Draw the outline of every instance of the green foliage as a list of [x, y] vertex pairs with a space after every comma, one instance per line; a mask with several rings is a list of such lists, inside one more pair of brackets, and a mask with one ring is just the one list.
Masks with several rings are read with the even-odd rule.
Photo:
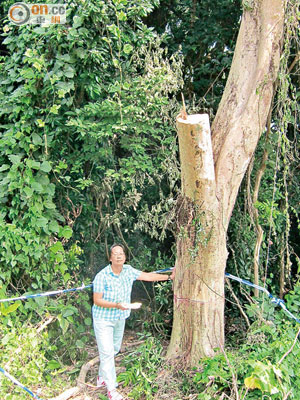
[[88, 358], [87, 345], [93, 338], [92, 325], [92, 321], [90, 313], [91, 307], [90, 292], [88, 291], [78, 293], [72, 300], [67, 299], [63, 299], [49, 303], [45, 308], [51, 315], [55, 316], [55, 319], [51, 325], [49, 331], [49, 338], [50, 346], [47, 354], [51, 355], [62, 365], [73, 363], [74, 364], [80, 360], [79, 364], [83, 363]]
[[280, 379], [282, 376], [280, 369], [276, 367], [269, 362], [265, 364], [259, 361], [257, 361], [252, 364], [253, 370], [250, 376], [244, 379], [245, 386], [249, 389], [258, 389], [262, 392], [267, 392], [271, 394], [271, 395], [279, 393], [279, 389], [276, 387], [280, 381]]
[[299, 368], [299, 359], [300, 349], [298, 341], [290, 354], [288, 352], [292, 346], [297, 332], [294, 326], [289, 322], [279, 324], [267, 323], [253, 324], [247, 335], [246, 342], [234, 350], [226, 351], [226, 356], [222, 351], [213, 358], [209, 358], [201, 360], [199, 370], [195, 375], [194, 381], [198, 386], [199, 394], [198, 398], [202, 400], [208, 400], [213, 399], [225, 394], [231, 398], [235, 398], [237, 392], [242, 399], [244, 395], [248, 399], [262, 399], [266, 396], [272, 396], [272, 399], [281, 399], [289, 393], [291, 399], [297, 399], [300, 393], [297, 372]]
[[159, 33], [167, 33], [163, 43], [173, 52], [181, 51], [184, 57], [183, 74], [185, 83], [184, 91], [189, 113], [194, 106], [198, 113], [200, 108], [215, 114], [225, 86], [231, 63], [242, 10], [240, 0], [206, 0], [196, 1], [192, 0], [180, 1], [161, 0], [159, 7], [154, 10], [146, 20], [149, 26], [154, 26]]
[[[179, 107], [172, 98], [182, 90], [184, 76], [187, 101], [191, 109], [195, 92], [200, 99], [201, 108], [215, 112], [223, 90], [231, 61], [241, 10], [241, 2], [232, 0], [175, 2], [142, 0], [137, 2], [121, 0], [68, 0], [67, 25], [45, 27], [4, 25], [0, 64], [0, 209], [0, 297], [6, 297], [12, 292], [30, 292], [80, 283], [83, 277], [89, 280], [104, 261], [107, 244], [118, 238], [134, 249], [130, 257], [138, 257], [137, 267], [151, 269], [173, 266], [172, 249], [174, 242], [171, 230], [179, 184], [177, 148], [173, 120]], [[69, 297], [29, 299], [26, 303], [1, 304], [1, 341], [0, 364], [33, 390], [43, 387], [50, 396], [53, 385], [59, 385], [59, 374], [64, 371], [64, 364], [77, 362], [75, 373], [87, 355], [85, 346], [91, 339], [90, 301], [88, 292]], [[261, 260], [268, 260], [267, 284], [278, 293], [278, 256], [284, 247], [286, 264], [293, 263], [286, 276], [290, 289], [299, 272], [297, 262], [299, 227], [298, 203], [299, 187], [293, 126], [298, 121], [296, 79], [283, 68], [279, 77], [281, 84], [276, 104], [280, 104], [278, 118], [273, 118], [270, 143], [260, 142], [256, 155], [259, 160], [265, 147], [269, 147], [269, 158], [258, 202], [259, 220], [266, 234], [261, 253]], [[292, 344], [295, 332], [291, 324], [253, 326], [241, 348], [202, 363], [194, 381], [201, 399], [217, 398], [221, 392], [234, 396], [232, 377], [235, 373], [241, 395], [246, 392], [245, 379], [250, 388], [247, 398], [256, 400], [264, 395], [275, 399], [292, 389], [293, 399], [298, 397], [299, 346], [278, 365], [279, 360]], [[241, 189], [229, 230], [230, 254], [228, 269], [250, 281], [255, 239], [253, 225], [246, 206], [249, 188], [245, 182]], [[121, 380], [134, 387], [130, 396], [152, 398], [159, 387], [155, 381], [161, 362], [161, 345], [150, 338], [140, 349], [125, 360], [126, 370]], [[172, 315], [170, 283], [157, 285], [152, 305], [155, 330], [164, 335], [170, 326]], [[250, 319], [262, 321], [274, 314], [273, 306], [258, 299], [256, 304], [246, 308]], [[0, 394], [4, 399], [7, 394], [19, 399], [27, 397], [1, 376]], [[285, 297], [291, 312], [298, 313], [299, 291], [297, 287]], [[284, 44], [286, 66], [291, 65], [290, 48], [296, 55], [298, 43], [287, 38]], [[7, 0], [0, 5], [4, 15], [14, 0]], [[51, 318], [51, 323], [37, 335], [32, 334]], [[164, 33], [162, 40], [145, 22]], [[189, 375], [184, 382], [184, 393], [188, 392]], [[253, 168], [254, 174], [259, 167], [257, 160]], [[269, 231], [272, 245], [266, 237]], [[288, 7], [297, 4], [292, 0]], [[244, 7], [252, 3], [246, 0]]]
[[244, 10], [248, 11], [252, 11], [253, 9], [255, 4], [254, 4], [253, 0], [243, 0], [242, 2], [242, 6]]
[[130, 385], [131, 389], [128, 397], [135, 399], [139, 399], [146, 396], [146, 399], [152, 399], [158, 387], [155, 381], [159, 367], [161, 366], [162, 360], [161, 351], [162, 353], [162, 347], [159, 341], [155, 338], [149, 337], [146, 341], [133, 352], [129, 353], [122, 361], [122, 363], [125, 367], [126, 371], [119, 374], [118, 381], [123, 383], [125, 386]]
[[285, 297], [285, 299], [286, 305], [289, 311], [295, 315], [298, 315], [298, 319], [299, 318], [300, 298], [300, 286], [299, 281], [298, 281], [293, 290], [290, 291]]
[[[84, 250], [86, 254], [78, 254], [88, 263], [105, 250], [99, 243], [105, 238], [130, 237], [137, 228], [158, 236], [167, 227], [158, 225], [159, 216], [165, 212], [165, 203], [170, 205], [174, 196], [171, 192], [178, 177], [174, 131], [170, 123], [170, 114], [178, 106], [168, 97], [181, 86], [181, 62], [178, 56], [169, 57], [167, 51], [160, 48], [160, 39], [140, 20], [151, 11], [156, 3], [145, 0], [141, 2], [106, 1], [78, 2], [68, 4], [67, 26], [54, 25], [46, 27], [5, 25], [3, 37], [7, 52], [1, 59], [0, 74], [2, 84], [0, 96], [1, 132], [0, 181], [1, 199], [0, 238], [4, 245], [0, 256], [2, 280], [15, 283], [22, 292], [33, 282], [41, 288], [49, 286], [50, 281], [66, 284], [80, 263], [70, 263], [71, 242]], [[152, 206], [157, 209], [156, 221], [146, 220], [144, 210]], [[169, 175], [170, 170], [175, 170], [172, 180]]]
[[[1, 267], [1, 281], [18, 281], [23, 276], [23, 281], [37, 281], [40, 288], [42, 284], [50, 282], [49, 268], [58, 268], [60, 263], [65, 262], [64, 255], [60, 261], [54, 260], [49, 251], [52, 242], [55, 237], [65, 239], [71, 237], [64, 227], [64, 219], [54, 204], [55, 186], [51, 179], [52, 163], [48, 156], [47, 135], [40, 130], [41, 125], [38, 118], [39, 113], [36, 106], [39, 102], [38, 95], [38, 86], [44, 76], [45, 66], [45, 59], [35, 51], [25, 50], [26, 42], [33, 38], [27, 33], [21, 36], [15, 35], [16, 27], [6, 29], [4, 44], [13, 53], [13, 57], [3, 57], [0, 70], [2, 86], [0, 100], [0, 109], [2, 121], [1, 128], [0, 157], [1, 163], [0, 182], [1, 211], [0, 218], [0, 234], [3, 245], [0, 257]], [[16, 52], [17, 46], [17, 42], [20, 46]]]
[[166, 282], [162, 282], [156, 285], [155, 289], [154, 308], [152, 312], [151, 319], [151, 324], [158, 333], [162, 336], [170, 336], [172, 326], [173, 318], [173, 301], [172, 282], [168, 281]]
[[[59, 364], [45, 356], [49, 345], [49, 338], [47, 332], [41, 329], [42, 323], [38, 326], [33, 326], [29, 324], [24, 325], [14, 326], [7, 324], [7, 320], [1, 320], [0, 323], [0, 366], [23, 384], [42, 397], [52, 396], [60, 392], [62, 384], [62, 379], [56, 374], [64, 371]], [[0, 380], [0, 397], [3, 399], [17, 400], [28, 399], [28, 394], [22, 389], [15, 385], [1, 373]]]
[[[78, 293], [69, 298], [65, 296], [50, 298], [41, 297], [30, 299], [23, 303], [19, 301], [11, 304], [1, 303], [0, 314], [1, 319], [0, 324], [0, 365], [33, 392], [42, 391], [41, 397], [49, 397], [61, 392], [70, 379], [68, 364], [72, 364], [71, 374], [78, 373], [82, 365], [88, 357], [87, 344], [94, 340], [91, 328], [92, 322], [90, 314], [90, 295], [87, 291]], [[0, 392], [1, 398], [6, 398], [7, 393], [12, 393], [10, 399], [25, 399], [27, 395], [23, 390], [17, 388], [6, 378], [0, 376], [1, 382]]]
[[[17, 301], [7, 306], [6, 303], [1, 303], [0, 306], [0, 316], [3, 317], [1, 316], [7, 317], [9, 314], [14, 312], [15, 311], [16, 311], [20, 304], [21, 303]], [[9, 320], [8, 318], [7, 323]]]

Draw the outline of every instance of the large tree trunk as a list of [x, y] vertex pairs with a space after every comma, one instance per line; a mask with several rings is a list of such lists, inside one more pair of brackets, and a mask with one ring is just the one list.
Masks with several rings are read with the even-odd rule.
[[224, 345], [224, 275], [227, 257], [226, 236], [228, 225], [239, 187], [266, 122], [273, 94], [273, 85], [278, 73], [284, 17], [284, 0], [253, 0], [253, 10], [244, 12], [232, 65], [224, 93], [216, 117], [212, 126], [212, 150], [211, 152], [208, 116], [195, 115], [177, 119], [182, 177], [182, 196], [178, 209], [178, 233], [176, 271], [174, 286], [174, 318], [172, 335], [167, 357], [183, 357], [186, 366], [196, 365], [200, 357], [214, 355], [213, 349]]

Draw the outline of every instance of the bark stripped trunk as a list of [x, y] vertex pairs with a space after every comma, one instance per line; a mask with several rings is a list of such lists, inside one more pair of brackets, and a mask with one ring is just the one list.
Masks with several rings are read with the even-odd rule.
[[210, 135], [207, 116], [192, 115], [185, 119], [177, 118], [177, 123], [182, 174], [182, 201], [178, 210], [180, 230], [178, 235], [176, 269], [174, 288], [174, 318], [172, 335], [168, 353], [169, 358], [182, 357], [186, 366], [196, 365], [202, 356], [212, 356], [215, 348], [224, 345], [224, 273], [227, 259], [226, 234], [230, 218], [240, 184], [256, 147], [259, 138], [265, 126], [273, 93], [273, 85], [278, 72], [284, 16], [284, 0], [255, 0], [253, 10], [244, 12], [231, 69], [224, 93], [212, 129], [212, 153], [209, 144]]

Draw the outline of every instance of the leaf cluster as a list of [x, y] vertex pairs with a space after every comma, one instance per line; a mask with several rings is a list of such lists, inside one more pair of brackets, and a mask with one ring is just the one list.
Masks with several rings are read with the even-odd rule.
[[199, 370], [195, 373], [194, 381], [198, 386], [199, 393], [198, 398], [202, 400], [210, 400], [226, 395], [233, 399], [241, 398], [254, 399], [271, 398], [280, 400], [289, 393], [291, 399], [299, 398], [299, 384], [297, 384], [297, 371], [299, 367], [299, 345], [298, 341], [291, 354], [287, 354], [295, 339], [296, 329], [290, 322], [280, 324], [266, 323], [254, 323], [248, 332], [247, 339], [239, 348], [222, 352], [214, 357], [201, 360]]
[[162, 347], [158, 340], [150, 336], [142, 345], [123, 359], [121, 363], [125, 366], [126, 370], [118, 375], [118, 381], [123, 383], [126, 386], [130, 385], [131, 390], [130, 393], [130, 398], [137, 399], [144, 397], [147, 399], [151, 399], [153, 395], [157, 390], [157, 385], [155, 381], [158, 369], [161, 367], [162, 359], [161, 353], [162, 351]]

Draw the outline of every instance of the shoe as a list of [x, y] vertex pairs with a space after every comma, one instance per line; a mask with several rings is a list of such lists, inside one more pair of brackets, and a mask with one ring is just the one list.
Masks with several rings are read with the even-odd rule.
[[104, 387], [106, 386], [105, 382], [102, 377], [98, 376], [97, 377], [97, 387]]
[[122, 395], [115, 389], [112, 390], [107, 392], [107, 393], [109, 400], [122, 400], [124, 399]]

